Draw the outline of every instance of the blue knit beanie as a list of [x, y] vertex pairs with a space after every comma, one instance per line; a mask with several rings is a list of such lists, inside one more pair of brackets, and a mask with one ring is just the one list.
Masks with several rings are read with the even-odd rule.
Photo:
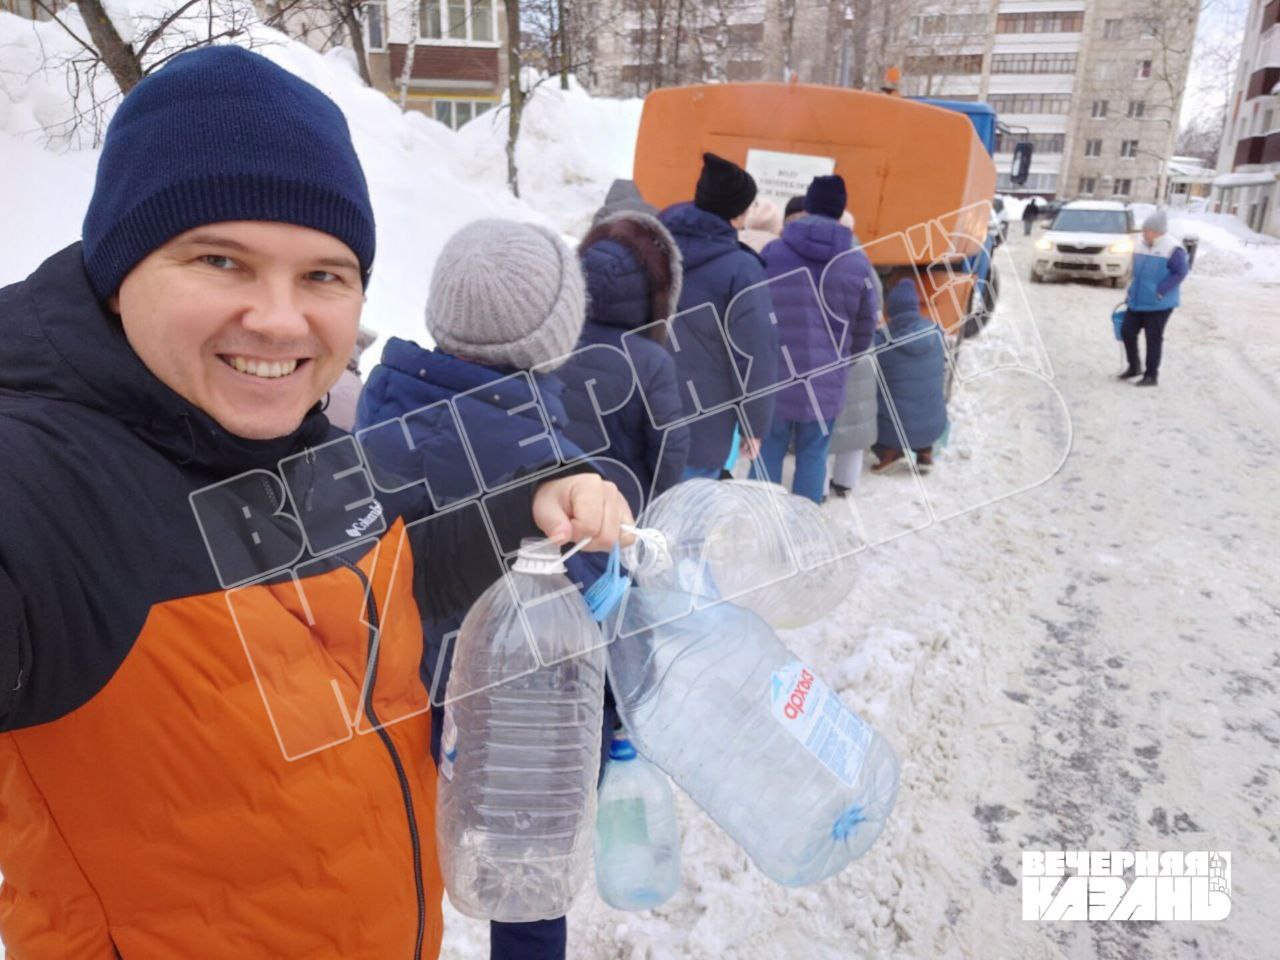
[[214, 46], [182, 54], [156, 73], [143, 79], [125, 98], [109, 125], [82, 234], [82, 256], [91, 284], [101, 300], [115, 294], [126, 275], [151, 252], [187, 230], [206, 224], [231, 221], [272, 221], [313, 228], [339, 238], [357, 257], [366, 285], [375, 253], [375, 227], [367, 185], [344, 118], [337, 105], [319, 90], [257, 54], [235, 46]]
[[804, 206], [808, 213], [821, 215], [838, 220], [845, 210], [847, 203], [847, 194], [845, 182], [840, 175], [815, 176], [809, 186], [805, 195]]

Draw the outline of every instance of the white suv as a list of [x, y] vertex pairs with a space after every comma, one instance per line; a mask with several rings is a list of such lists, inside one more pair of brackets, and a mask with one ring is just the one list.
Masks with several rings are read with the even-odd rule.
[[1046, 233], [1036, 241], [1031, 276], [1032, 282], [1041, 282], [1050, 278], [1109, 280], [1113, 288], [1128, 283], [1132, 268], [1132, 257], [1135, 246], [1133, 213], [1122, 203], [1105, 201], [1072, 201], [1061, 208]]

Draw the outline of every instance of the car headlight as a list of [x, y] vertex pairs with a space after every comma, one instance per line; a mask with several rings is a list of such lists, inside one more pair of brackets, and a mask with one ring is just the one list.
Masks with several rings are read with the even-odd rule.
[[1134, 252], [1134, 244], [1132, 240], [1126, 239], [1112, 244], [1109, 248], [1109, 252], [1116, 254], [1128, 254]]
[[1048, 251], [1052, 249], [1053, 245], [1049, 239], [1045, 238], [1041, 238], [1036, 241], [1035, 246], [1036, 249], [1042, 251]]

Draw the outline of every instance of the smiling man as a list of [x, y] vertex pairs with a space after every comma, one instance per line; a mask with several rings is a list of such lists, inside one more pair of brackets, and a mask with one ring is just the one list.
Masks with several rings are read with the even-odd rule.
[[[249, 569], [269, 574], [226, 592], [209, 553], [211, 542], [236, 538], [196, 520], [189, 495], [239, 476], [271, 477], [285, 457], [312, 459], [314, 447], [340, 437], [322, 415], [323, 399], [350, 357], [374, 255], [374, 226], [367, 188], [342, 114], [322, 93], [254, 54], [223, 46], [183, 55], [141, 83], [122, 103], [108, 131], [82, 241], [52, 256], [29, 279], [0, 291], [0, 736], [0, 941], [20, 960], [212, 960], [258, 958], [417, 960], [438, 955], [441, 887], [434, 846], [435, 781], [426, 693], [421, 683], [422, 626], [415, 600], [431, 590], [433, 552], [418, 550], [410, 562], [380, 563], [371, 523], [386, 520], [385, 540], [404, 533], [407, 516], [381, 503], [349, 531], [351, 543], [290, 572], [258, 560], [299, 540], [276, 481], [253, 486], [270, 503], [244, 550]], [[591, 473], [562, 474], [504, 499], [489, 515], [499, 535], [590, 539], [589, 549], [609, 549], [629, 515], [618, 491]], [[447, 537], [448, 524], [435, 529], [450, 569], [493, 570], [490, 543]], [[304, 502], [329, 498], [315, 469]], [[251, 506], [227, 500], [233, 519]]]

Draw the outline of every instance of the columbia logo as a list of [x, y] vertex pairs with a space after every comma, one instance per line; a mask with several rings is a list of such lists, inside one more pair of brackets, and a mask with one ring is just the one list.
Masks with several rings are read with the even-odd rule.
[[380, 502], [374, 501], [368, 513], [356, 521], [346, 529], [346, 533], [353, 538], [360, 538], [382, 517], [383, 509]]

